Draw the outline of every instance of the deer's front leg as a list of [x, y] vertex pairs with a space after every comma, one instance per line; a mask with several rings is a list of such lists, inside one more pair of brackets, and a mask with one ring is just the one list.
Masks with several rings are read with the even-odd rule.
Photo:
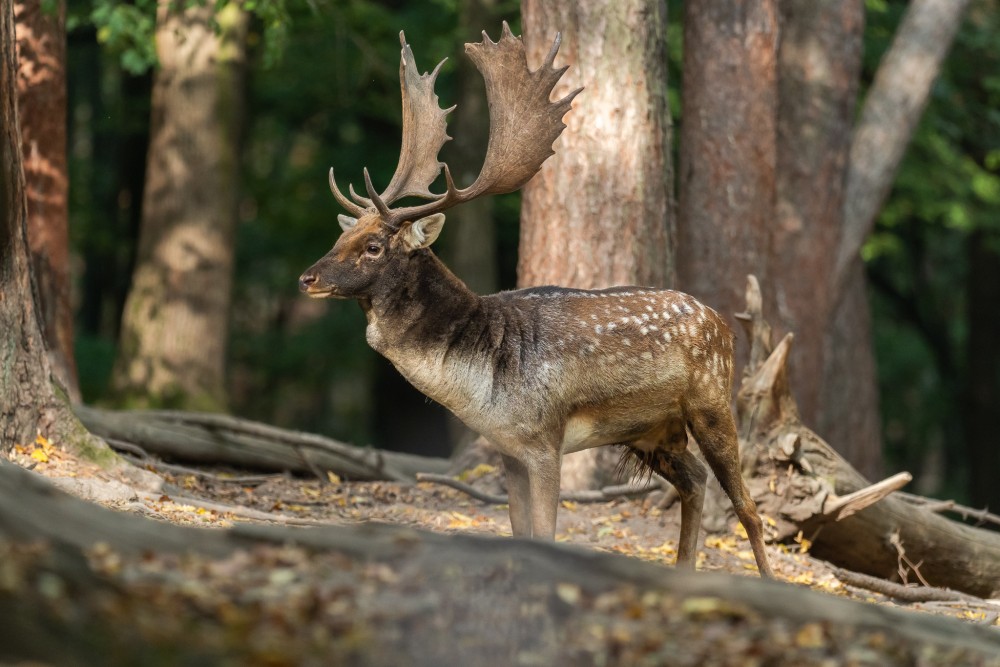
[[531, 501], [528, 470], [522, 462], [508, 454], [500, 454], [504, 465], [508, 494], [508, 502], [512, 533], [516, 537], [528, 537], [532, 536]]
[[531, 514], [532, 536], [536, 538], [554, 539], [556, 528], [556, 519], [559, 501], [560, 483], [561, 451], [557, 448], [541, 448], [531, 452], [526, 464], [527, 468], [531, 502], [530, 507]]

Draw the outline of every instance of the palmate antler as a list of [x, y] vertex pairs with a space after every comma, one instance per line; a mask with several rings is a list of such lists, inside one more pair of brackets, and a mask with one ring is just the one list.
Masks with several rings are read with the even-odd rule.
[[[481, 196], [511, 192], [523, 186], [540, 168], [545, 159], [554, 153], [552, 144], [565, 127], [562, 118], [581, 89], [575, 90], [557, 102], [550, 102], [551, 91], [567, 68], [552, 68], [562, 38], [558, 34], [542, 66], [534, 72], [529, 70], [522, 40], [511, 33], [505, 21], [500, 41], [493, 43], [484, 30], [482, 43], [466, 44], [466, 52], [484, 77], [490, 114], [490, 132], [485, 160], [479, 175], [473, 184], [463, 190], [456, 187], [447, 164], [438, 161], [437, 154], [448, 139], [445, 116], [456, 107], [441, 110], [433, 86], [442, 62], [429, 74], [418, 75], [412, 52], [401, 31], [402, 53], [400, 71], [403, 106], [403, 137], [399, 162], [388, 187], [380, 194], [376, 192], [366, 168], [364, 174], [368, 199], [350, 190], [354, 203], [341, 193], [330, 169], [330, 187], [338, 202], [357, 217], [375, 208], [388, 228], [398, 229], [402, 223], [436, 213]], [[424, 204], [393, 209], [390, 205], [407, 195], [432, 199]], [[447, 192], [433, 195], [428, 188], [444, 167]]]

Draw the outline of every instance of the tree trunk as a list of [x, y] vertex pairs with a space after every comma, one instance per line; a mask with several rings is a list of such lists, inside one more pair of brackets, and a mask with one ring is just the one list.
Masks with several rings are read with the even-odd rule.
[[858, 255], [891, 188], [903, 156], [918, 123], [943, 60], [950, 49], [969, 0], [914, 0], [908, 7], [891, 46], [883, 59], [865, 99], [851, 144], [844, 188], [842, 228], [826, 288], [817, 291], [834, 295], [833, 310], [829, 312], [819, 396], [820, 409], [814, 422], [820, 432], [865, 475], [877, 476], [881, 467], [881, 441], [875, 363], [871, 344], [870, 317], [864, 268]]
[[73, 400], [79, 400], [73, 342], [73, 315], [70, 294], [68, 221], [68, 188], [66, 142], [67, 113], [66, 80], [65, 3], [56, 2], [55, 13], [44, 11], [40, 0], [18, 0], [14, 3], [18, 59], [18, 99], [26, 184], [28, 239], [33, 276], [36, 282], [40, 323], [54, 376]]
[[123, 316], [120, 350], [111, 382], [121, 402], [134, 405], [179, 407], [217, 411], [225, 406], [225, 358], [231, 290], [239, 174], [239, 140], [243, 102], [243, 76], [247, 16], [234, 1], [216, 12], [212, 4], [179, 9], [179, 4], [162, 0], [157, 11], [157, 52], [160, 63], [154, 82], [150, 145], [137, 264]]
[[869, 231], [891, 181], [966, 2], [922, 0], [912, 3], [868, 97], [857, 132], [850, 138], [862, 49], [863, 7], [861, 0], [759, 0], [746, 3], [686, 2], [684, 120], [681, 139], [679, 211], [680, 287], [700, 297], [728, 317], [740, 307], [739, 285], [745, 272], [759, 272], [773, 288], [767, 305], [780, 332], [795, 331], [799, 340], [792, 363], [793, 382], [804, 418], [865, 474], [876, 476], [882, 468], [878, 400], [864, 269], [857, 253]]
[[32, 441], [40, 434], [100, 462], [108, 463], [117, 460], [104, 443], [87, 434], [73, 416], [64, 400], [57, 396], [50, 381], [51, 371], [38, 321], [38, 308], [32, 287], [27, 241], [27, 211], [15, 82], [17, 73], [12, 2], [0, 5], [0, 144], [0, 331], [5, 332], [0, 338], [0, 458], [11, 446]]
[[778, 143], [777, 202], [770, 283], [776, 291], [776, 323], [781, 333], [795, 331], [798, 343], [791, 363], [792, 383], [803, 419], [812, 425], [863, 474], [874, 478], [882, 472], [877, 388], [863, 266], [853, 266], [852, 281], [836, 284], [832, 279], [836, 257], [831, 251], [840, 240], [845, 199], [845, 177], [860, 75], [863, 44], [864, 8], [862, 0], [780, 0], [781, 32], [778, 66]]
[[[586, 87], [566, 119], [567, 127], [557, 143], [558, 149], [523, 191], [518, 279], [520, 287], [549, 284], [585, 288], [627, 284], [666, 286], [674, 279], [670, 113], [667, 105], [666, 10], [664, 0], [603, 0], [592, 2], [522, 0], [522, 19], [529, 64], [541, 63], [557, 30], [563, 37], [558, 63], [570, 66], [552, 94], [555, 99], [581, 86]], [[571, 455], [564, 463], [563, 487], [584, 488], [607, 483], [598, 473], [595, 450]]]
[[[720, 313], [738, 331], [732, 316], [742, 308], [741, 285], [749, 272], [765, 278], [770, 273], [772, 230], [775, 197], [778, 90], [777, 81], [778, 16], [776, 0], [754, 0], [737, 4], [722, 0], [685, 3], [682, 120], [680, 141], [678, 191], [678, 288], [695, 295]], [[737, 345], [738, 367], [746, 362], [746, 347]]]

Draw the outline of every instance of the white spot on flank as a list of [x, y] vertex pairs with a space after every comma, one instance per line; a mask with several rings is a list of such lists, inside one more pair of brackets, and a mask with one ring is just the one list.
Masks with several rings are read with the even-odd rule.
[[603, 327], [599, 324], [594, 327], [595, 334], [602, 334], [603, 332]]
[[651, 360], [653, 356], [651, 352], [647, 351], [642, 353], [642, 359], [647, 360]]
[[609, 322], [607, 325], [607, 329], [610, 330], [608, 331], [613, 330], [617, 327], [617, 323], [613, 322]]
[[647, 334], [649, 330], [648, 327], [644, 326], [640, 328], [640, 333], [643, 335]]
[[671, 334], [668, 330], [668, 332], [665, 332], [663, 337], [666, 342], [670, 342], [672, 338]]
[[679, 314], [681, 313], [681, 309], [675, 302], [672, 306], [672, 310], [673, 309], [675, 313]]
[[626, 338], [624, 338], [623, 340], [622, 338], [622, 343], [626, 346], [631, 346], [631, 342], [630, 339]]
[[648, 305], [647, 304], [646, 309], [647, 311], [652, 312], [653, 310], [652, 306]]

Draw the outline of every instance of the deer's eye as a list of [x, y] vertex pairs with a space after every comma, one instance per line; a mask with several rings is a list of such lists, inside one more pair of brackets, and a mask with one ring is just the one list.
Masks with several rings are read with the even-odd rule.
[[373, 244], [368, 244], [365, 250], [366, 254], [373, 257], [377, 257], [382, 251], [381, 245]]

